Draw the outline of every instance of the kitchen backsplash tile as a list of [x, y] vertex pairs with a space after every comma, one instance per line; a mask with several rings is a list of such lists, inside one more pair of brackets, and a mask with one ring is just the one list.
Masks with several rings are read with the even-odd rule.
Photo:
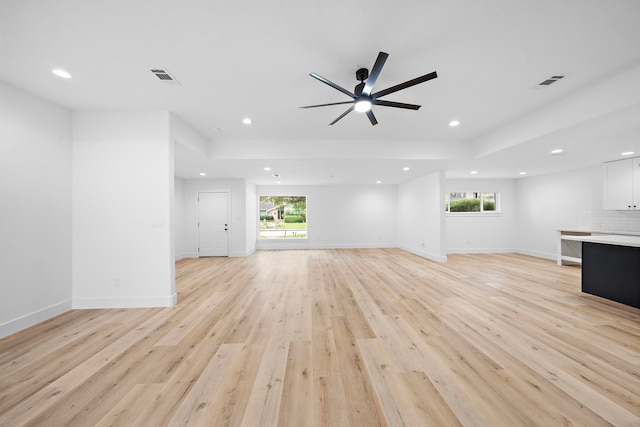
[[640, 232], [640, 209], [636, 210], [622, 211], [591, 211], [579, 212], [577, 216], [577, 228], [582, 229], [598, 231], [619, 231]]

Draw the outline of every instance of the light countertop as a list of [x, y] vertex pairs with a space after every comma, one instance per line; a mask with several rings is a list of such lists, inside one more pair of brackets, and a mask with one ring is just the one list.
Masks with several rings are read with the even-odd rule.
[[585, 242], [607, 244], [621, 246], [640, 247], [640, 235], [630, 235], [608, 234], [605, 235], [584, 235], [580, 236], [564, 235], [562, 236], [562, 240], [569, 240]]
[[574, 229], [564, 228], [562, 229], [558, 229], [559, 232], [564, 233], [588, 233], [598, 235], [621, 235], [636, 236], [640, 236], [640, 232], [630, 231], [620, 231], [604, 230], [582, 229]]

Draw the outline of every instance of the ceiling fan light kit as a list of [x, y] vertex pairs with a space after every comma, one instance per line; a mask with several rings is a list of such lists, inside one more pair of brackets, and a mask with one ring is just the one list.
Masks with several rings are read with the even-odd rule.
[[357, 101], [356, 101], [354, 106], [354, 110], [357, 112], [366, 112], [370, 110], [372, 105], [370, 101], [366, 99], [361, 99]]
[[397, 108], [417, 110], [421, 107], [420, 105], [403, 103], [378, 99], [379, 98], [438, 77], [435, 71], [375, 93], [371, 93], [374, 85], [381, 72], [382, 68], [388, 57], [388, 54], [380, 51], [370, 74], [367, 68], [361, 68], [356, 71], [356, 79], [361, 82], [356, 85], [353, 92], [351, 92], [344, 88], [315, 73], [311, 73], [310, 76], [328, 85], [352, 98], [352, 101], [347, 101], [306, 106], [299, 108], [313, 108], [327, 106], [347, 104], [352, 104], [346, 111], [329, 124], [332, 126], [353, 110], [357, 112], [366, 113], [372, 125], [376, 125], [378, 122], [371, 108], [375, 105]]

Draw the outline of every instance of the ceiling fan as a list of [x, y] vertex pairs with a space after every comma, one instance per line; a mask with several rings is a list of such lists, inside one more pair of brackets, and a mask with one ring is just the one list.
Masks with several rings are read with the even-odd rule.
[[351, 92], [323, 77], [315, 73], [311, 73], [310, 76], [334, 88], [352, 98], [352, 100], [348, 101], [314, 105], [299, 107], [302, 108], [313, 108], [327, 106], [346, 104], [353, 104], [352, 106], [332, 122], [329, 125], [333, 125], [344, 117], [353, 110], [366, 113], [372, 125], [376, 125], [378, 123], [371, 109], [372, 105], [418, 110], [421, 105], [402, 103], [383, 100], [379, 98], [387, 95], [433, 79], [437, 77], [437, 73], [435, 71], [377, 92], [371, 93], [374, 85], [388, 56], [386, 52], [379, 52], [370, 74], [367, 68], [361, 68], [356, 71], [356, 79], [361, 82], [356, 85], [353, 92]]

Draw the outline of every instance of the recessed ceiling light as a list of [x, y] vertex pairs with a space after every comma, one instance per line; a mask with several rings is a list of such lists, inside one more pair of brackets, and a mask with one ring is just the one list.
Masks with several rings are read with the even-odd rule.
[[522, 175], [526, 175], [528, 173], [525, 171], [523, 171], [518, 174]]
[[202, 176], [206, 176], [206, 173], [204, 172], [202, 172], [198, 175]]
[[216, 127], [212, 128], [211, 127], [211, 131], [215, 133], [217, 133], [221, 131], [221, 129], [219, 128], [214, 128]]
[[455, 127], [459, 125], [460, 123], [460, 121], [458, 120], [453, 120], [449, 122], [449, 126], [451, 127]]
[[478, 173], [478, 171], [474, 170], [469, 172], [471, 173], [469, 174], [472, 174], [473, 175]]
[[72, 78], [71, 74], [66, 71], [62, 69], [53, 69], [52, 72], [55, 75], [59, 77], [67, 79], [71, 79]]
[[552, 156], [553, 155], [556, 155], [561, 153], [564, 151], [561, 149], [555, 149], [551, 151]]
[[622, 152], [621, 155], [626, 156], [632, 155], [635, 153], [632, 151], [625, 151], [627, 152]]
[[377, 183], [375, 184], [380, 184], [383, 182], [379, 180], [375, 182]]
[[241, 121], [246, 125], [250, 125], [252, 122], [253, 121], [249, 118], [245, 118]]
[[267, 171], [271, 171], [271, 168], [269, 167], [264, 167], [264, 170]]
[[407, 171], [410, 170], [410, 167], [403, 167], [403, 171]]

